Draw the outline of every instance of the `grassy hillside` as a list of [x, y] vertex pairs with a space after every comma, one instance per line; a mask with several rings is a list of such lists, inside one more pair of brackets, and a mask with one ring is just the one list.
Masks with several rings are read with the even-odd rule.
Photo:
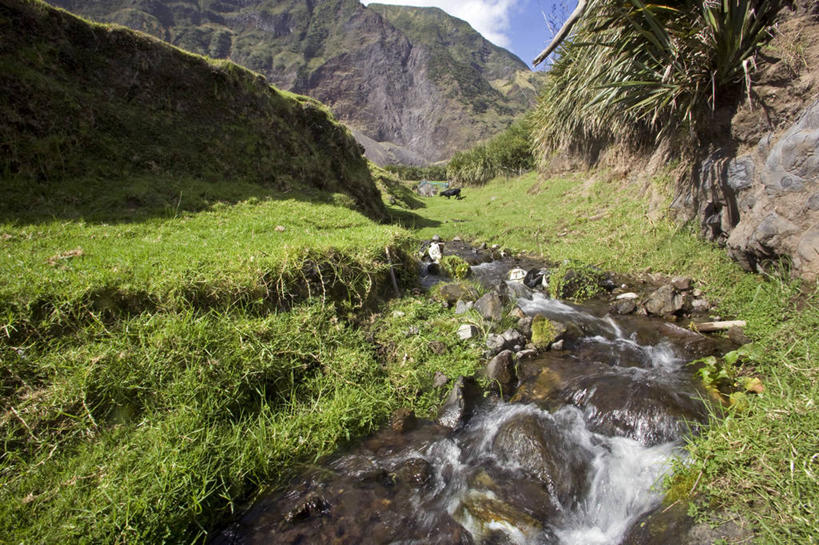
[[[374, 350], [354, 320], [387, 294], [390, 260], [404, 284], [415, 272], [403, 263], [406, 231], [373, 222], [384, 212], [382, 201], [356, 143], [318, 102], [274, 90], [256, 75], [229, 63], [215, 64], [122, 28], [89, 24], [37, 1], [11, 0], [0, 3], [0, 143], [2, 147], [0, 225], [0, 543], [127, 543], [200, 542], [260, 486], [280, 482], [298, 466], [373, 428], [405, 397], [418, 404], [418, 385], [408, 388], [406, 377], [376, 364]], [[465, 354], [452, 362], [460, 366], [476, 357]]]
[[123, 28], [88, 23], [36, 0], [9, 0], [0, 6], [0, 124], [0, 162], [5, 198], [0, 205], [0, 218], [83, 217], [90, 220], [120, 220], [150, 213], [204, 208], [224, 197], [235, 200], [265, 193], [318, 190], [348, 195], [347, 199], [375, 218], [383, 213], [380, 198], [357, 145], [347, 129], [336, 123], [325, 108], [313, 100], [278, 91], [267, 85], [262, 77], [228, 62], [214, 63]]

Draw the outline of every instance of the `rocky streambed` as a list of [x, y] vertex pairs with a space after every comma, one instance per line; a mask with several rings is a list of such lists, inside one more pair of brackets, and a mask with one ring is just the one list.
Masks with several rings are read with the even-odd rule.
[[[451, 390], [435, 421], [416, 420], [407, 410], [394, 415], [390, 426], [303, 476], [287, 490], [264, 498], [213, 542], [220, 544], [473, 544], [592, 545], [692, 543], [684, 516], [669, 520], [658, 508], [662, 501], [661, 481], [674, 457], [682, 456], [681, 443], [706, 420], [706, 398], [688, 361], [728, 350], [727, 342], [695, 333], [651, 314], [647, 307], [668, 313], [666, 318], [692, 310], [691, 285], [678, 279], [672, 288], [654, 287], [645, 294], [618, 298], [626, 288], [604, 273], [595, 277], [606, 295], [587, 305], [572, 305], [549, 297], [549, 267], [529, 260], [512, 259], [490, 249], [477, 249], [457, 241], [431, 251], [458, 255], [471, 263], [472, 276], [489, 290], [481, 299], [469, 285], [453, 284], [437, 289], [456, 313], [479, 312], [489, 325], [500, 321], [509, 307], [516, 326], [482, 336], [468, 324], [459, 333], [466, 342], [485, 342], [487, 365], [483, 380], [463, 376], [451, 381]], [[428, 287], [440, 281], [439, 267], [426, 258], [423, 281]], [[670, 293], [666, 306], [652, 302], [660, 289]]]

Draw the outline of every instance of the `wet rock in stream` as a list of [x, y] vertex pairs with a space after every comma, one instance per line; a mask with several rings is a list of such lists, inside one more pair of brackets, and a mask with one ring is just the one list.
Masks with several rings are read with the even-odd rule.
[[464, 423], [474, 412], [475, 408], [482, 397], [482, 393], [474, 378], [461, 376], [455, 382], [448, 398], [438, 412], [437, 422], [441, 425], [447, 428], [454, 429], [461, 427]]
[[516, 382], [515, 359], [515, 354], [510, 350], [503, 350], [489, 361], [486, 367], [486, 375], [488, 379], [501, 388], [501, 391], [509, 392]]
[[750, 543], [753, 538], [753, 533], [749, 528], [739, 525], [733, 521], [728, 521], [718, 525], [712, 526], [706, 523], [697, 523], [689, 517], [687, 503], [680, 502], [646, 515], [637, 522], [625, 538], [621, 545], [710, 545], [721, 542], [732, 543]]
[[588, 466], [590, 459], [589, 453], [570, 444], [552, 421], [529, 414], [508, 421], [502, 424], [492, 442], [492, 449], [499, 461], [518, 470], [535, 479], [548, 493], [556, 510], [577, 504], [586, 489]]
[[652, 446], [674, 440], [705, 421], [707, 414], [703, 405], [696, 397], [678, 391], [676, 385], [664, 385], [642, 378], [638, 369], [631, 375], [608, 373], [581, 377], [571, 381], [560, 391], [555, 394], [559, 401], [572, 404], [582, 410], [591, 430], [611, 437], [629, 437], [646, 446]]

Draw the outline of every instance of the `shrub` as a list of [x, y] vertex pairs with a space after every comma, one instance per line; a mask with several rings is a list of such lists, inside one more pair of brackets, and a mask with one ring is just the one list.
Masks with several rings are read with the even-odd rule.
[[403, 180], [411, 181], [432, 180], [444, 180], [446, 177], [446, 165], [440, 165], [417, 166], [407, 165], [385, 165], [383, 169], [396, 175]]
[[550, 295], [554, 298], [570, 299], [580, 301], [593, 297], [604, 291], [603, 283], [606, 279], [605, 274], [594, 266], [574, 261], [565, 261], [551, 273], [549, 283]]
[[783, 2], [775, 0], [682, 0], [645, 4], [640, 0], [623, 1], [592, 0], [572, 39], [561, 47], [560, 56], [550, 71], [536, 110], [534, 139], [539, 159], [544, 160], [557, 149], [587, 147], [595, 143], [657, 137], [686, 128], [694, 136], [718, 104], [736, 101], [738, 84], [750, 82], [748, 69], [759, 46], [767, 39], [771, 19]]
[[440, 262], [441, 270], [448, 276], [455, 279], [460, 280], [467, 278], [471, 270], [469, 264], [464, 260], [458, 256], [453, 255], [443, 256]]
[[482, 185], [494, 177], [518, 175], [534, 168], [534, 157], [531, 150], [531, 122], [527, 117], [515, 122], [505, 131], [484, 144], [479, 145], [469, 150], [455, 154], [450, 161], [446, 170], [446, 175], [449, 180], [462, 185]]

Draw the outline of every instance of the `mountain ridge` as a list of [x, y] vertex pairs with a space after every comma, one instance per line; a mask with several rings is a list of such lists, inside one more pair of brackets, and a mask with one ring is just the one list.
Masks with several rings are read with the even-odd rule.
[[429, 163], [447, 159], [455, 152], [502, 131], [516, 117], [533, 106], [536, 94], [534, 82], [538, 77], [519, 58], [484, 39], [465, 22], [430, 8], [410, 8], [371, 4], [365, 7], [356, 0], [299, 1], [243, 0], [179, 0], [171, 3], [157, 0], [51, 0], [53, 4], [93, 19], [120, 24], [148, 33], [184, 49], [216, 58], [227, 58], [262, 74], [277, 87], [315, 98], [328, 105], [339, 120], [349, 125], [375, 162]]

